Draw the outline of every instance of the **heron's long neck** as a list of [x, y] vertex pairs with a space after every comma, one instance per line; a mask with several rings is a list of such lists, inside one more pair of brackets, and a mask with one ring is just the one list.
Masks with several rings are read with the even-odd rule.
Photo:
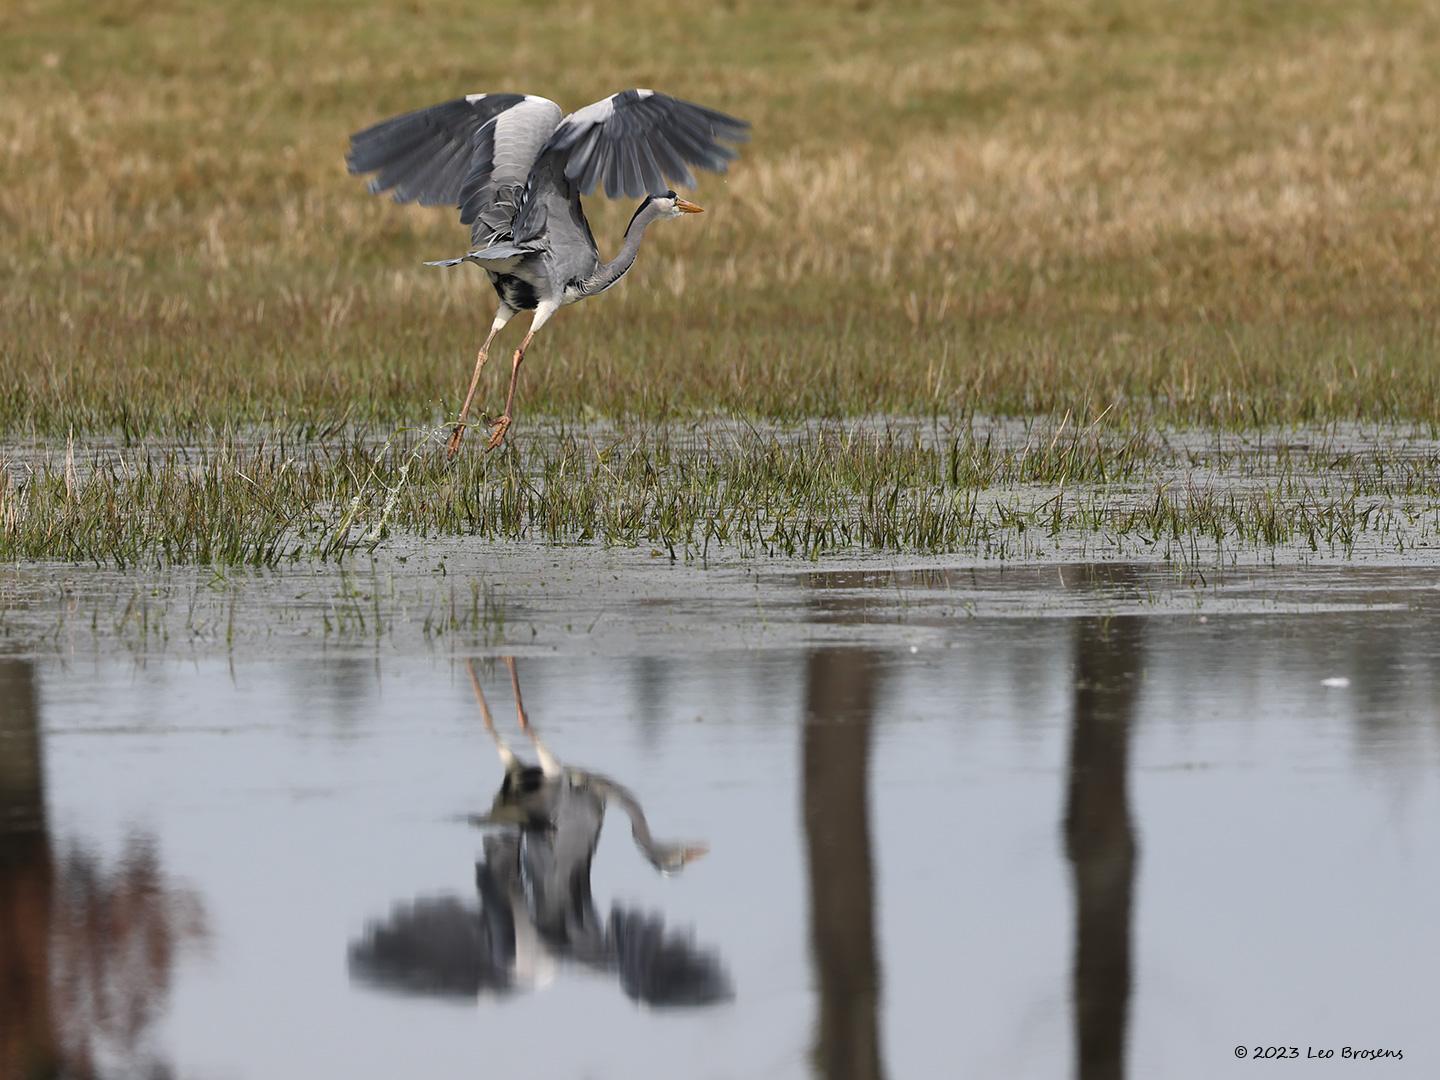
[[613, 800], [629, 817], [635, 843], [652, 863], [658, 865], [666, 850], [666, 845], [657, 842], [653, 837], [640, 804], [631, 792], [620, 784], [599, 775], [591, 774], [588, 781], [607, 801]]
[[642, 210], [632, 221], [626, 231], [621, 249], [614, 258], [601, 264], [592, 275], [581, 283], [581, 292], [588, 296], [602, 291], [617, 282], [634, 264], [645, 231], [655, 218], [652, 214]]

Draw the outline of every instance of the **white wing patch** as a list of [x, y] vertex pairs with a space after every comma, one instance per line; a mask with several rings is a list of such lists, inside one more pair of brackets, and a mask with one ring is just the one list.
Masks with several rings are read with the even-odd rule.
[[540, 149], [553, 132], [561, 115], [560, 107], [552, 101], [541, 97], [527, 96], [524, 101], [496, 117], [494, 121], [494, 151], [492, 177], [496, 181], [523, 183]]
[[615, 112], [615, 94], [579, 109], [565, 117], [562, 126], [571, 127], [577, 126], [585, 127], [604, 122]]

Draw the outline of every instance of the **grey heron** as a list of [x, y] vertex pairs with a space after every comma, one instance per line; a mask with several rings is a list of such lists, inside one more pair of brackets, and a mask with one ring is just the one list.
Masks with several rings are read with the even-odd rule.
[[[479, 380], [495, 337], [518, 311], [533, 310], [532, 324], [514, 356], [504, 412], [493, 423], [487, 450], [499, 446], [509, 429], [519, 368], [535, 334], [559, 308], [600, 293], [618, 281], [633, 265], [644, 233], [652, 222], [702, 211], [667, 185], [695, 186], [691, 167], [723, 172], [738, 153], [729, 144], [746, 140], [750, 124], [720, 112], [646, 89], [628, 89], [564, 116], [559, 105], [542, 97], [512, 93], [473, 94], [389, 119], [352, 135], [347, 162], [350, 173], [369, 174], [372, 193], [392, 192], [395, 201], [459, 207], [461, 223], [471, 225], [472, 250], [462, 257], [427, 264], [448, 267], [471, 261], [486, 271], [500, 301], [491, 328], [478, 353], [472, 378], [446, 450], [450, 458], [458, 451]], [[579, 199], [601, 185], [607, 197], [645, 197], [626, 228], [620, 252], [603, 262]]]

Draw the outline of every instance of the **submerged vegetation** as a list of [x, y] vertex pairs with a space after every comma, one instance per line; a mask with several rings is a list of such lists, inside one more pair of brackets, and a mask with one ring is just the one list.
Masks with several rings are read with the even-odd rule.
[[1440, 445], [1425, 441], [1366, 442], [1355, 435], [1314, 433], [1298, 442], [1114, 432], [1059, 424], [947, 430], [925, 425], [813, 425], [796, 430], [654, 428], [623, 435], [561, 429], [498, 453], [446, 465], [432, 435], [399, 433], [383, 444], [353, 436], [320, 449], [279, 441], [145, 454], [123, 449], [72, 451], [61, 461], [41, 459], [0, 472], [0, 558], [87, 561], [116, 565], [195, 563], [273, 565], [304, 556], [338, 560], [392, 538], [471, 536], [496, 540], [643, 545], [688, 562], [738, 554], [809, 558], [860, 551], [961, 552], [988, 558], [1064, 557], [1078, 553], [1194, 561], [1229, 555], [1398, 553], [1435, 542], [1440, 519]]

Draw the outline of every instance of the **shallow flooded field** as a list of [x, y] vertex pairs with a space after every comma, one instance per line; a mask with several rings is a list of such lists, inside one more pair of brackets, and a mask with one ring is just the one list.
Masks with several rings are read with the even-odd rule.
[[[7, 571], [0, 683], [4, 824], [0, 887], [9, 1075], [236, 1077], [537, 1075], [602, 1077], [1221, 1076], [1274, 1066], [1237, 1060], [1239, 1047], [1337, 1051], [1325, 1072], [1353, 1076], [1382, 1066], [1343, 1058], [1344, 1047], [1403, 1052], [1386, 1073], [1428, 1076], [1437, 1057], [1434, 893], [1440, 884], [1440, 576], [1415, 566], [1305, 567], [1189, 574], [1139, 565], [1002, 567], [753, 565], [708, 572], [628, 553], [567, 562], [516, 553], [509, 574], [491, 564], [475, 619], [426, 632], [401, 566], [354, 574], [343, 588], [311, 568], [313, 606], [284, 613], [302, 575], [276, 573], [233, 588], [172, 572], [133, 577], [130, 613], [103, 572]], [[521, 773], [503, 794], [498, 740], [529, 764], [548, 750], [562, 771]], [[324, 630], [317, 617], [348, 588], [356, 610]], [[465, 582], [475, 570], [454, 555], [448, 574]]]

